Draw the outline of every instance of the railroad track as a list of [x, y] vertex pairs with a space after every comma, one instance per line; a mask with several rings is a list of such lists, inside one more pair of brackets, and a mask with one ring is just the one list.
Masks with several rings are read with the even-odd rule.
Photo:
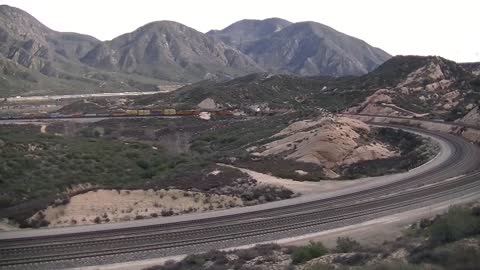
[[460, 138], [450, 135], [424, 132], [446, 142], [451, 151], [450, 157], [437, 167], [424, 171], [406, 179], [369, 189], [334, 197], [258, 211], [227, 215], [213, 218], [126, 228], [118, 228], [113, 230], [71, 233], [70, 234], [4, 239], [0, 233], [0, 267], [7, 269], [26, 269], [30, 268], [59, 269], [66, 266], [72, 266], [96, 258], [107, 258], [109, 262], [126, 260], [130, 257], [140, 258], [162, 254], [179, 253], [193, 246], [220, 247], [222, 243], [234, 242], [239, 240], [248, 243], [277, 239], [281, 237], [298, 235], [306, 232], [350, 224], [366, 219], [415, 208], [436, 201], [443, 201], [463, 195], [480, 191], [480, 176], [478, 160], [478, 149]]

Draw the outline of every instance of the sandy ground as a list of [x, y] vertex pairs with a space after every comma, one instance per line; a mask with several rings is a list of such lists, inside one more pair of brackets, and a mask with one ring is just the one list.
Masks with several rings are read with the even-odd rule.
[[[155, 217], [161, 217], [163, 212], [171, 210], [173, 215], [191, 213], [197, 213], [234, 207], [243, 206], [241, 198], [222, 195], [215, 195], [177, 190], [161, 190], [157, 191], [151, 190], [97, 190], [74, 196], [70, 200], [68, 204], [54, 207], [50, 206], [42, 212], [50, 223], [49, 227], [57, 227], [111, 222], [127, 221], [135, 219]], [[38, 212], [33, 218], [40, 216]], [[98, 217], [97, 222], [94, 221]]]
[[265, 184], [273, 185], [282, 186], [289, 189], [295, 193], [299, 193], [303, 195], [316, 194], [329, 191], [333, 191], [345, 188], [350, 186], [357, 185], [368, 182], [370, 178], [361, 179], [355, 180], [344, 180], [340, 181], [336, 180], [323, 180], [318, 182], [300, 181], [294, 181], [296, 180], [282, 178], [266, 174], [254, 171], [248, 169], [240, 168], [228, 165], [222, 165], [238, 169], [243, 172], [247, 174], [259, 182]]
[[0, 232], [3, 231], [7, 231], [18, 230], [18, 227], [15, 226], [9, 223], [8, 219], [1, 219], [0, 222]]

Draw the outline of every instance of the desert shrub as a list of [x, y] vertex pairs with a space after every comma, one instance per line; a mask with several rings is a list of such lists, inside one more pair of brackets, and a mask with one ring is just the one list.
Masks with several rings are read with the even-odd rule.
[[320, 257], [328, 253], [328, 251], [321, 242], [317, 242], [311, 241], [308, 245], [300, 247], [295, 248], [292, 254], [292, 262], [295, 264], [299, 264], [310, 260], [314, 258]]
[[305, 268], [303, 269], [306, 270], [332, 270], [337, 269], [334, 266], [326, 264], [321, 263], [317, 263], [317, 264], [312, 265]]
[[480, 217], [480, 206], [475, 206], [470, 210], [472, 211], [472, 215], [477, 216], [475, 217]]
[[190, 266], [202, 266], [206, 261], [206, 260], [203, 255], [199, 255], [193, 254], [195, 255], [189, 255], [181, 262], [183, 263]]
[[[391, 262], [387, 263], [382, 263], [369, 266], [364, 266], [360, 268], [356, 268], [354, 269], [363, 270], [422, 270], [427, 269], [420, 265], [417, 265], [409, 264], [402, 262]], [[434, 269], [436, 268], [432, 268], [430, 269]]]
[[355, 251], [360, 251], [362, 247], [361, 247], [360, 243], [355, 240], [354, 240], [349, 237], [338, 237], [336, 241], [336, 249], [335, 247], [336, 252], [343, 253], [347, 253]]
[[33, 220], [26, 221], [19, 224], [19, 227], [22, 228], [36, 228], [45, 227], [49, 225], [51, 223], [46, 220], [42, 219], [31, 219]]
[[240, 259], [244, 261], [248, 261], [261, 255], [260, 254], [258, 251], [259, 250], [251, 249], [241, 249], [243, 250], [239, 250], [235, 251], [235, 253], [239, 258]]
[[277, 251], [281, 249], [281, 246], [277, 244], [273, 243], [269, 243], [269, 244], [256, 245], [254, 248], [259, 254], [261, 256], [265, 256], [273, 254], [273, 251]]
[[423, 263], [438, 265], [450, 270], [472, 270], [477, 269], [480, 264], [480, 251], [474, 247], [468, 246], [464, 246], [459, 243], [457, 244], [452, 244], [434, 248], [430, 247], [426, 247], [412, 252], [409, 258], [409, 262], [418, 264]]
[[[13, 199], [8, 197], [7, 195], [2, 194], [2, 196], [0, 198], [0, 209], [2, 208], [6, 208], [12, 205], [12, 201]], [[1, 180], [0, 182], [1, 184]]]
[[161, 212], [161, 216], [165, 217], [172, 216], [174, 214], [173, 210], [169, 209], [170, 210], [162, 210]]
[[148, 161], [143, 160], [142, 158], [140, 161], [139, 159], [136, 163], [139, 167], [145, 170], [146, 170], [150, 167], [150, 163], [149, 165]]
[[211, 250], [203, 255], [203, 257], [210, 261], [214, 262], [214, 264], [219, 265], [224, 265], [228, 264], [228, 260], [225, 255], [225, 252], [220, 251], [216, 250]]
[[422, 218], [419, 223], [419, 228], [421, 229], [425, 229], [432, 225], [432, 221], [430, 219]]
[[450, 209], [445, 215], [438, 217], [429, 228], [430, 242], [436, 245], [455, 241], [466, 237], [472, 235], [480, 233], [480, 218], [473, 215], [471, 210], [465, 208], [455, 207]]
[[480, 265], [480, 252], [477, 248], [471, 247], [459, 246], [452, 249], [450, 253], [446, 256], [446, 260], [438, 263], [443, 266], [447, 269], [456, 270], [475, 270], [479, 269]]
[[334, 258], [333, 262], [338, 264], [347, 265], [359, 265], [363, 264], [368, 261], [371, 257], [371, 255], [367, 253], [355, 253], [348, 256], [339, 256]]
[[206, 253], [189, 255], [182, 260], [178, 262], [172, 261], [167, 262], [161, 266], [153, 266], [144, 270], [203, 270], [206, 263], [213, 263], [207, 268], [213, 270], [225, 270], [229, 269], [229, 262], [226, 257], [225, 252], [213, 250]]

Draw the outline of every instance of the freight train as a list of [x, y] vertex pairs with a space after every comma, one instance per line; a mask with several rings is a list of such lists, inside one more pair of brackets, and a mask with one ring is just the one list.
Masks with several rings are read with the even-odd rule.
[[115, 111], [107, 113], [73, 113], [69, 114], [57, 112], [47, 113], [30, 113], [18, 115], [12, 115], [0, 116], [0, 120], [21, 119], [45, 119], [68, 118], [99, 118], [106, 117], [104, 118], [113, 117], [136, 117], [159, 116], [196, 116], [203, 112], [207, 112], [212, 115], [221, 116], [233, 116], [233, 112], [228, 110], [215, 110], [209, 111], [191, 110], [187, 110], [179, 111], [172, 108], [166, 109], [128, 109]]

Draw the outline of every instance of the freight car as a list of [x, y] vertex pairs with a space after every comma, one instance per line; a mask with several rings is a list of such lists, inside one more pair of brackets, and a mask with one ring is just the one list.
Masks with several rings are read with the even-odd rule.
[[163, 111], [164, 115], [176, 115], [176, 109], [164, 109]]
[[176, 115], [181, 116], [188, 116], [197, 115], [201, 112], [193, 110], [192, 110], [188, 110], [184, 111], [178, 111], [177, 110]]
[[128, 108], [125, 112], [127, 116], [137, 116], [138, 114], [138, 110], [129, 109]]
[[[124, 111], [124, 116], [151, 116], [149, 115], [156, 116], [165, 116], [176, 115], [177, 113], [175, 109], [161, 109], [157, 110], [143, 109], [128, 109]], [[118, 117], [120, 113], [116, 113]]]
[[137, 115], [140, 116], [146, 116], [151, 115], [151, 111], [149, 110], [137, 110]]
[[123, 117], [127, 116], [126, 112], [122, 111], [114, 111], [116, 112], [112, 112], [111, 115], [113, 117]]

